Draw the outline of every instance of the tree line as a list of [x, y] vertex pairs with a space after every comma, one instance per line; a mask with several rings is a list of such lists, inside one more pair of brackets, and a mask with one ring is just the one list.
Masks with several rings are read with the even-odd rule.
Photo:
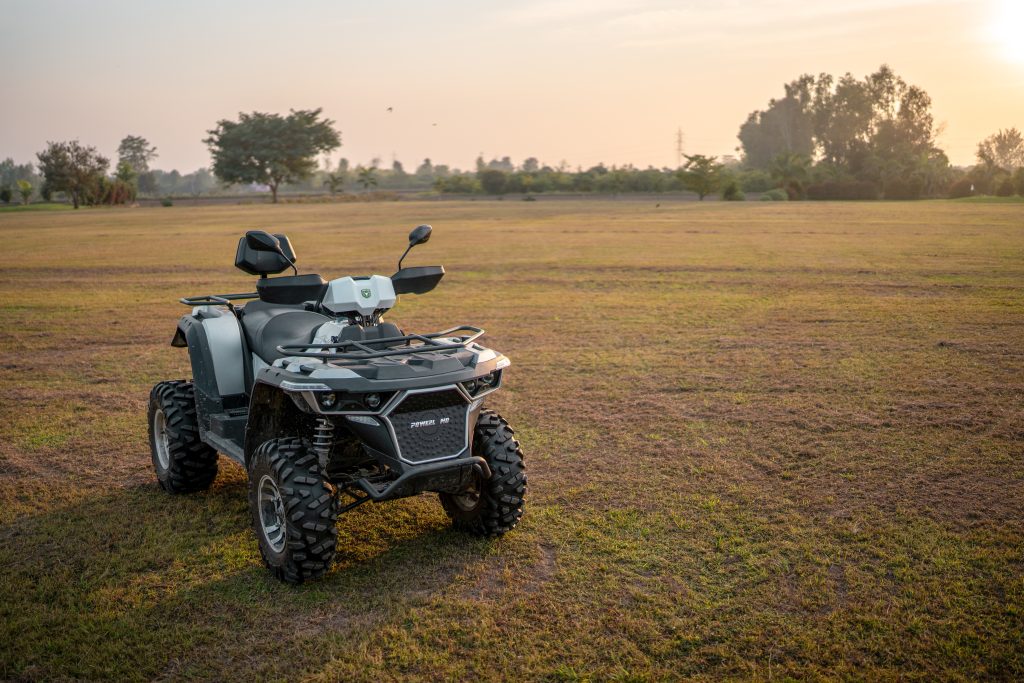
[[939, 145], [929, 95], [884, 65], [864, 78], [806, 74], [784, 85], [782, 97], [751, 113], [739, 129], [739, 160], [691, 153], [680, 168], [665, 168], [599, 165], [572, 169], [564, 162], [550, 167], [532, 156], [515, 165], [508, 156], [486, 160], [480, 154], [473, 169], [464, 171], [425, 160], [409, 173], [397, 159], [384, 168], [379, 159], [353, 167], [344, 157], [336, 163], [317, 159], [341, 147], [341, 136], [330, 119], [322, 118], [322, 109], [292, 110], [288, 114], [240, 113], [237, 120], [219, 120], [204, 140], [212, 157], [211, 167], [187, 175], [150, 168], [158, 149], [141, 136], [128, 135], [120, 142], [114, 174], [108, 174], [111, 162], [93, 147], [74, 142], [50, 142], [37, 156], [38, 168], [8, 159], [0, 162], [0, 201], [8, 203], [17, 195], [25, 204], [37, 193], [45, 202], [60, 192], [75, 206], [131, 203], [138, 196], [198, 195], [225, 188], [265, 187], [277, 203], [280, 190], [338, 193], [351, 189], [369, 193], [390, 190], [415, 190], [449, 194], [622, 193], [695, 192], [700, 199], [716, 194], [727, 200], [741, 200], [751, 191], [770, 199], [902, 199], [979, 194], [1024, 195], [1024, 137], [1015, 127], [1001, 130], [978, 143], [977, 164], [968, 169], [954, 168]]

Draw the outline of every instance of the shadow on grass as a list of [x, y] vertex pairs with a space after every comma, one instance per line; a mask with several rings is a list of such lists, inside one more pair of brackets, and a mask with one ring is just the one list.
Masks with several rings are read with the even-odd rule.
[[0, 678], [111, 677], [147, 678], [170, 674], [199, 675], [209, 665], [219, 668], [237, 656], [260, 657], [289, 652], [289, 666], [313, 665], [307, 643], [325, 635], [335, 637], [386, 622], [397, 606], [429, 600], [443, 592], [469, 563], [487, 555], [486, 543], [451, 532], [438, 501], [423, 497], [377, 506], [365, 506], [345, 515], [339, 522], [339, 550], [332, 572], [321, 581], [297, 587], [277, 583], [263, 567], [250, 526], [245, 483], [232, 476], [208, 492], [191, 496], [166, 496], [154, 483], [93, 497], [64, 508], [21, 518], [0, 528], [0, 644]]

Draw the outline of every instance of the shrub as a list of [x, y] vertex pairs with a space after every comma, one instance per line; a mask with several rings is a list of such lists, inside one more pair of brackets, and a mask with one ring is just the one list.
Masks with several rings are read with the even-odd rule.
[[44, 182], [40, 190], [40, 195], [42, 199], [46, 202], [50, 202], [52, 199], [52, 189], [49, 184]]
[[1016, 191], [1017, 195], [1024, 196], [1024, 167], [1022, 167], [1017, 169], [1013, 177]]
[[970, 178], [965, 177], [953, 183], [947, 190], [947, 197], [952, 198], [960, 198], [969, 197], [974, 194], [973, 188], [973, 184]]
[[12, 191], [10, 187], [3, 186], [5, 187], [0, 187], [0, 200], [5, 204], [9, 204], [12, 198]]
[[161, 206], [165, 207], [169, 207], [173, 206], [173, 202], [170, 197], [165, 197], [161, 199]]
[[770, 174], [761, 170], [754, 169], [746, 171], [740, 172], [737, 178], [740, 188], [744, 192], [765, 192], [775, 188], [777, 184], [772, 178]]
[[841, 181], [835, 180], [812, 184], [807, 187], [807, 195], [809, 199], [816, 200], [873, 200], [878, 198], [878, 191], [874, 184], [869, 181], [847, 180]]
[[112, 181], [109, 181], [102, 187], [103, 193], [100, 199], [100, 203], [111, 205], [122, 205], [134, 201], [136, 194], [135, 186], [132, 184], [121, 179], [116, 179]]
[[486, 169], [478, 173], [478, 177], [482, 188], [487, 194], [500, 195], [506, 192], [506, 188], [507, 180], [505, 172], [495, 169]]
[[470, 194], [480, 191], [480, 186], [479, 181], [475, 178], [469, 175], [455, 175], [443, 178], [438, 178], [434, 184], [434, 188], [439, 192], [449, 194]]
[[887, 183], [885, 189], [885, 199], [896, 200], [913, 200], [920, 199], [923, 189], [923, 185], [919, 179], [915, 178], [908, 180], [898, 178]]
[[761, 197], [761, 201], [788, 201], [788, 194], [782, 189], [776, 188], [763, 193]]
[[1016, 188], [1012, 178], [1007, 176], [999, 183], [995, 193], [996, 196], [1005, 197], [1009, 197], [1014, 195]]
[[735, 180], [729, 180], [725, 185], [721, 193], [722, 199], [728, 201], [745, 201], [745, 196], [743, 192], [740, 188], [739, 183]]

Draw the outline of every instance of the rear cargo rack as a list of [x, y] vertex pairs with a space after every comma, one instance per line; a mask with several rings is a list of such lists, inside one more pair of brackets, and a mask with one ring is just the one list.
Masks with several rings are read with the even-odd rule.
[[[316, 358], [327, 360], [362, 360], [427, 352], [462, 350], [485, 333], [483, 329], [468, 325], [462, 325], [438, 332], [425, 334], [413, 334], [362, 341], [352, 340], [315, 344], [293, 344], [277, 346], [277, 351], [287, 356]], [[393, 347], [380, 350], [373, 348], [383, 346]], [[392, 348], [400, 343], [405, 345], [398, 348]], [[444, 341], [437, 341], [443, 337]], [[463, 335], [457, 333], [470, 333]]]
[[260, 297], [256, 291], [251, 293], [242, 293], [211, 295], [205, 295], [179, 298], [179, 302], [188, 306], [212, 306], [221, 305], [233, 309], [232, 301], [238, 300], [255, 299]]

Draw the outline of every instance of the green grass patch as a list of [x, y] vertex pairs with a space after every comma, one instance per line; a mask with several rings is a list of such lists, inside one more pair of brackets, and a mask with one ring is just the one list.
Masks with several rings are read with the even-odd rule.
[[[1024, 675], [1024, 522], [1020, 507], [1024, 444], [1024, 233], [1017, 199], [846, 203], [654, 203], [628, 201], [316, 203], [94, 211], [0, 209], [0, 227], [10, 262], [0, 278], [0, 626], [0, 679], [403, 680], [657, 681], [687, 679], [1020, 680]], [[390, 272], [412, 225], [432, 222], [435, 236], [409, 258], [446, 265], [446, 280], [428, 296], [404, 296], [388, 319], [413, 332], [471, 322], [488, 329], [484, 341], [513, 359], [501, 390], [487, 401], [511, 422], [524, 446], [529, 484], [525, 518], [503, 539], [481, 540], [454, 532], [434, 495], [361, 507], [340, 518], [336, 564], [323, 581], [295, 588], [277, 583], [262, 566], [250, 526], [245, 471], [225, 459], [210, 491], [185, 497], [162, 493], [152, 477], [145, 414], [151, 384], [191, 375], [186, 352], [168, 346], [186, 295], [251, 290], [254, 279], [232, 268], [235, 245], [245, 230], [273, 225], [301, 250], [300, 268], [326, 276]]]

